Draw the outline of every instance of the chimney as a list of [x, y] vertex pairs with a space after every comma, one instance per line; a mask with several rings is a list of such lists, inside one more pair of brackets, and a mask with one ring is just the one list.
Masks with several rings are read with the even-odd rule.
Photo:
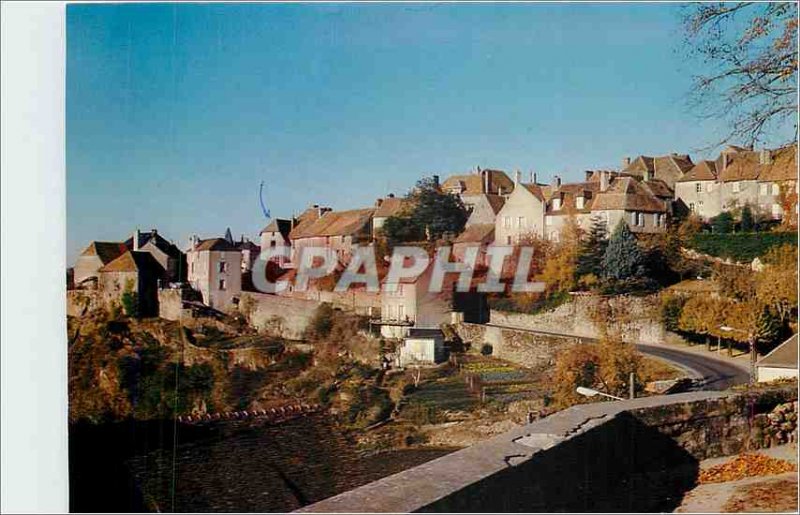
[[609, 184], [609, 179], [608, 172], [606, 171], [600, 171], [600, 190], [601, 192], [605, 192], [608, 188]]
[[438, 187], [439, 187], [439, 183], [440, 179], [439, 175], [433, 175], [433, 181], [435, 186]]
[[139, 244], [140, 232], [138, 228], [137, 228], [133, 234], [132, 239], [132, 250], [134, 251], [138, 251], [139, 249]]
[[594, 172], [590, 170], [586, 170], [585, 173], [585, 182], [586, 182], [590, 181], [594, 173]]
[[515, 186], [519, 184], [521, 179], [521, 173], [518, 169], [515, 173], [515, 183], [514, 181]]
[[651, 174], [650, 170], [648, 170], [646, 169], [643, 173], [643, 182], [648, 182], [650, 179], [651, 178], [650, 174]]
[[395, 198], [395, 194], [394, 193], [390, 193], [386, 196], [389, 198]]
[[729, 157], [727, 153], [723, 152], [722, 155], [722, 170], [724, 170], [728, 167], [729, 161]]
[[532, 183], [534, 184], [538, 184], [537, 174], [536, 172], [532, 172]]
[[772, 163], [772, 158], [770, 150], [766, 149], [764, 149], [760, 151], [760, 164], [765, 165], [767, 165]]
[[551, 184], [553, 188], [554, 189], [559, 188], [561, 185], [561, 179], [558, 175], [554, 175]]
[[375, 203], [375, 207], [380, 207], [382, 204], [384, 199], [378, 198]]
[[490, 174], [486, 171], [482, 171], [481, 173], [483, 176], [483, 193], [490, 193]]
[[199, 237], [196, 235], [192, 235], [189, 239], [189, 246], [190, 250], [193, 250], [198, 246], [199, 242]]
[[481, 174], [482, 172], [481, 168], [479, 167], [481, 166], [476, 166], [476, 174]]
[[624, 169], [630, 165], [631, 163], [631, 158], [627, 156], [622, 159], [622, 169]]

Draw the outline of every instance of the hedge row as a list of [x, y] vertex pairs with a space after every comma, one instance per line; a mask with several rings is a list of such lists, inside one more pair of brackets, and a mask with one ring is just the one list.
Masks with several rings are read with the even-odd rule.
[[791, 232], [758, 232], [754, 233], [716, 234], [701, 233], [694, 236], [691, 245], [694, 250], [713, 256], [723, 258], [729, 258], [734, 261], [745, 262], [751, 261], [756, 257], [762, 256], [772, 247], [784, 244], [790, 244], [797, 245], [797, 233]]

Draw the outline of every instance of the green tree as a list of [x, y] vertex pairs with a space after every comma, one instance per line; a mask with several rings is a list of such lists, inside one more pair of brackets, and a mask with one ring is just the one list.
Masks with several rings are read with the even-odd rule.
[[602, 274], [603, 259], [607, 244], [607, 232], [606, 223], [598, 217], [591, 218], [591, 224], [589, 232], [581, 243], [578, 254], [577, 263], [577, 272], [578, 276], [586, 276], [591, 275], [599, 278]]
[[442, 192], [434, 178], [424, 178], [417, 182], [416, 186], [409, 196], [412, 202], [413, 207], [410, 213], [410, 218], [415, 226], [428, 232], [431, 239], [438, 239], [445, 233], [459, 234], [463, 229], [469, 214], [461, 199], [456, 195]]
[[390, 246], [403, 242], [418, 241], [424, 237], [424, 226], [422, 226], [414, 219], [409, 215], [404, 215], [400, 216], [392, 216], [387, 218], [381, 228], [382, 235], [387, 239]]
[[741, 212], [741, 223], [740, 227], [742, 232], [752, 232], [755, 228], [755, 221], [753, 213], [751, 208], [749, 204], [745, 204]]
[[133, 289], [133, 280], [127, 280], [121, 298], [121, 302], [125, 315], [132, 317], [137, 317], [139, 313], [138, 295]]
[[626, 223], [620, 222], [615, 229], [610, 239], [603, 258], [602, 267], [604, 277], [613, 279], [622, 280], [640, 277], [644, 274], [644, 257], [638, 246], [635, 235], [631, 232]]
[[731, 232], [733, 227], [733, 217], [729, 211], [724, 211], [712, 219], [712, 229], [714, 233], [719, 234], [726, 234]]

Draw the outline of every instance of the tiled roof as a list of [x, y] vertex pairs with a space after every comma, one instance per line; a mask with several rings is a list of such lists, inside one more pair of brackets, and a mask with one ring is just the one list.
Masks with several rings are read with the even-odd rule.
[[375, 212], [375, 208], [368, 208], [344, 211], [331, 211], [326, 213], [320, 218], [300, 229], [296, 228], [291, 234], [292, 239], [326, 236], [332, 236], [351, 235], [356, 233], [363, 229], [369, 222]]
[[201, 240], [197, 246], [194, 250], [197, 251], [233, 251], [237, 250], [235, 246], [230, 244], [225, 238], [214, 238], [210, 239]]
[[494, 224], [475, 224], [466, 228], [454, 241], [454, 243], [485, 243], [493, 241], [495, 228]]
[[159, 275], [164, 272], [163, 268], [153, 256], [151, 253], [144, 251], [126, 251], [125, 253], [99, 269], [99, 272], [128, 272], [151, 271]]
[[630, 163], [626, 168], [622, 170], [622, 174], [628, 174], [642, 177], [645, 171], [650, 172], [652, 178], [668, 181], [674, 181], [692, 168], [693, 164], [690, 157], [685, 154], [669, 154], [669, 155], [653, 157], [647, 156], [639, 156]]
[[287, 237], [291, 228], [291, 220], [285, 219], [273, 219], [269, 224], [260, 231], [260, 233], [278, 232]]
[[728, 163], [726, 167], [722, 168], [719, 174], [719, 179], [723, 182], [750, 180], [757, 180], [759, 173], [759, 167], [760, 157], [758, 152], [748, 151], [742, 151], [744, 152], [728, 153]]
[[289, 234], [289, 239], [294, 239], [296, 234], [300, 234], [313, 223], [320, 218], [323, 212], [329, 212], [330, 208], [321, 208], [317, 206], [313, 206], [308, 208], [295, 219], [295, 225]]
[[676, 182], [708, 181], [716, 180], [717, 176], [715, 161], [703, 160], [694, 166]]
[[657, 198], [641, 185], [636, 179], [629, 177], [618, 177], [613, 179], [607, 190], [597, 194], [592, 205], [592, 211], [605, 210], [619, 210], [653, 212], [667, 212], [666, 203]]
[[759, 360], [757, 366], [784, 368], [791, 368], [796, 369], [798, 366], [798, 336], [796, 333], [768, 354]]
[[672, 200], [674, 197], [674, 191], [663, 180], [657, 179], [650, 179], [650, 180], [640, 182], [641, 186], [658, 198]]
[[522, 186], [530, 192], [540, 200], [543, 201], [545, 200], [545, 196], [541, 186], [537, 184], [529, 183], [521, 183], [520, 185]]
[[489, 204], [494, 214], [497, 214], [502, 208], [505, 203], [505, 197], [498, 195], [487, 194], [486, 197]]
[[103, 264], [108, 264], [128, 250], [124, 243], [120, 242], [107, 242], [93, 241], [81, 254], [81, 256], [98, 256]]
[[[514, 187], [514, 183], [504, 171], [487, 169], [480, 172], [475, 172], [468, 174], [456, 175], [448, 177], [442, 184], [442, 190], [459, 190], [460, 195], [478, 195], [485, 193], [498, 194], [501, 187], [504, 194], [510, 193]], [[483, 192], [483, 173], [489, 173], [489, 192]]]
[[[151, 243], [169, 256], [174, 257], [179, 257], [182, 253], [178, 247], [164, 238], [154, 230], [147, 232], [139, 232], [139, 248], [141, 248], [147, 244]], [[129, 237], [125, 242], [126, 248], [133, 251], [133, 237]]]
[[[594, 199], [600, 188], [600, 181], [589, 181], [580, 183], [569, 183], [563, 184], [553, 192], [547, 204], [546, 211], [548, 214], [561, 215], [576, 213], [587, 213], [591, 211]], [[553, 200], [557, 198], [561, 199], [561, 204], [558, 210], [553, 209]], [[578, 210], [577, 203], [577, 197], [584, 197], [584, 203], [582, 208]]]
[[766, 181], [778, 181], [797, 180], [798, 169], [797, 166], [797, 153], [798, 147], [794, 144], [771, 152], [771, 164], [761, 165], [759, 172], [759, 180]]
[[388, 197], [383, 199], [380, 205], [376, 209], [374, 215], [376, 217], [382, 217], [380, 218], [395, 216], [399, 215], [403, 210], [410, 207], [410, 202], [406, 199], [394, 197]]

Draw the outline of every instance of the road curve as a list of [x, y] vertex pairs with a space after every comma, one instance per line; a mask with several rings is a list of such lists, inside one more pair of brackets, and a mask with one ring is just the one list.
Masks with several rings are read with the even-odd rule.
[[644, 354], [676, 364], [678, 367], [686, 369], [694, 379], [702, 379], [695, 389], [710, 390], [724, 390], [738, 384], [748, 383], [749, 379], [749, 373], [747, 369], [728, 361], [723, 361], [724, 358], [715, 358], [692, 352], [688, 352], [660, 345], [653, 345], [637, 344], [637, 349]]
[[[716, 358], [693, 352], [684, 351], [663, 345], [643, 344], [636, 344], [637, 350], [646, 355], [669, 362], [686, 371], [690, 377], [696, 380], [696, 385], [691, 389], [700, 390], [724, 390], [738, 384], [743, 384], [749, 382], [749, 373], [746, 367], [737, 364], [722, 357]], [[573, 335], [504, 325], [490, 324], [490, 326], [538, 334], [569, 338], [576, 338], [585, 342], [597, 342], [596, 338], [578, 337]]]

